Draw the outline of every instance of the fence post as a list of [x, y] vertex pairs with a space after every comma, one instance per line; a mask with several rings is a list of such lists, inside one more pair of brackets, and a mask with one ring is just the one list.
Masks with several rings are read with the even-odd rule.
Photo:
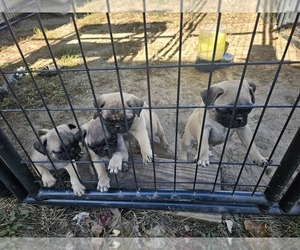
[[25, 194], [25, 190], [31, 195], [36, 195], [39, 189], [39, 185], [36, 183], [34, 178], [32, 174], [24, 163], [21, 163], [22, 159], [13, 146], [5, 134], [1, 128], [0, 131], [0, 152], [1, 168], [0, 175], [2, 176], [1, 179], [12, 192], [18, 192], [17, 187], [21, 188], [21, 184], [24, 189], [19, 191], [24, 194], [17, 195], [18, 199], [22, 199]]
[[[5, 188], [6, 186], [12, 194], [13, 193], [20, 201], [23, 201], [26, 197], [28, 194], [28, 192], [26, 190], [18, 180], [8, 168], [1, 158], [0, 156], [0, 178], [2, 185], [3, 183]], [[0, 146], [1, 148], [1, 143]], [[0, 192], [2, 191], [1, 189]]]
[[281, 161], [280, 165], [275, 172], [267, 188], [263, 193], [269, 204], [267, 205], [260, 205], [259, 207], [262, 211], [266, 211], [270, 209], [271, 205], [274, 204], [281, 193], [284, 189], [290, 179], [300, 163], [300, 128], [299, 128]]
[[290, 186], [281, 199], [279, 203], [279, 205], [281, 209], [284, 213], [289, 213], [296, 203], [299, 201], [300, 197], [300, 184], [299, 186], [300, 180], [300, 173], [299, 171], [297, 175]]

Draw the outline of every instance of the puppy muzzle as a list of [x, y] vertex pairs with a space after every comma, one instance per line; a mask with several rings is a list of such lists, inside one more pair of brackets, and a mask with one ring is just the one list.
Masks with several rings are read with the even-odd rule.
[[66, 150], [62, 150], [61, 152], [54, 152], [54, 153], [58, 159], [63, 160], [76, 160], [80, 159], [82, 155], [80, 146], [76, 144], [74, 145], [66, 146]]
[[[217, 114], [216, 118], [219, 123], [223, 126], [227, 128], [236, 128], [243, 127], [247, 125], [248, 115], [251, 111], [253, 109], [249, 108], [236, 108], [235, 112], [234, 113], [232, 108], [220, 109], [217, 108]], [[231, 123], [232, 116], [234, 116], [232, 121]]]
[[100, 142], [99, 142], [89, 145], [89, 149], [90, 147], [94, 152], [96, 154], [100, 157], [110, 156], [112, 154], [117, 150], [118, 142], [117, 135], [114, 135], [112, 136], [106, 140], [105, 139]]
[[134, 116], [130, 118], [126, 118], [121, 120], [114, 120], [106, 119], [102, 118], [103, 122], [110, 134], [122, 133], [126, 133], [131, 127], [133, 123], [135, 117]]

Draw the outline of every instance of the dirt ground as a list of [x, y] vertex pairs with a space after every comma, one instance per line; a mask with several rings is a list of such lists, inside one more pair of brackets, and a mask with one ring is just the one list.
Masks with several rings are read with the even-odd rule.
[[[179, 52], [179, 14], [147, 14], [148, 57], [150, 66], [161, 66], [149, 70], [149, 88], [146, 69], [119, 69], [119, 76], [110, 68], [115, 66], [106, 16], [102, 14], [81, 15], [76, 21], [93, 86], [97, 96], [102, 94], [119, 90], [118, 77], [124, 92], [132, 93], [148, 101], [148, 89], [151, 95], [152, 107], [167, 107], [156, 111], [165, 130], [170, 149], [167, 153], [157, 152], [158, 157], [175, 159], [176, 110], [171, 108], [176, 106], [179, 80], [178, 62]], [[248, 65], [245, 77], [257, 85], [256, 98], [256, 105], [264, 105], [268, 95], [272, 89], [269, 105], [281, 105], [285, 107], [267, 109], [258, 130], [255, 141], [262, 155], [268, 159], [299, 93], [299, 65], [282, 65], [276, 85], [272, 88], [273, 81], [278, 68], [276, 64]], [[74, 69], [74, 71], [64, 72], [61, 75], [74, 108], [93, 108], [93, 97], [88, 76], [86, 72], [72, 21], [68, 15], [52, 15], [42, 14], [41, 19], [57, 63], [64, 69]], [[120, 67], [146, 66], [144, 41], [143, 18], [142, 14], [111, 14], [111, 20], [117, 60]], [[32, 69], [37, 69], [53, 63], [36, 18], [32, 17], [12, 26], [24, 56]], [[223, 14], [221, 21], [227, 32], [228, 52], [234, 55], [234, 62], [244, 63], [248, 52], [256, 15], [248, 14]], [[270, 24], [260, 18], [249, 61], [265, 61], [270, 62], [280, 60], [287, 41], [276, 31], [271, 29]], [[38, 86], [39, 86], [56, 124], [67, 123], [75, 123], [72, 112], [62, 110], [69, 106], [58, 76], [43, 78], [33, 74]], [[182, 64], [194, 63], [196, 59], [199, 30], [203, 25], [216, 24], [217, 16], [213, 14], [184, 14], [182, 45]], [[210, 75], [190, 67], [181, 67], [180, 72], [180, 107], [200, 105], [200, 91], [207, 87]], [[36, 139], [26, 118], [21, 112], [9, 112], [19, 108], [11, 93], [0, 105], [1, 111], [24, 146], [30, 147]], [[0, 68], [8, 72], [24, 65], [21, 57], [8, 30], [1, 30]], [[15, 92], [24, 108], [42, 108], [43, 105], [37, 94], [31, 78], [27, 75], [23, 81], [15, 87]], [[274, 165], [279, 163], [299, 126], [300, 113], [297, 108], [290, 122], [272, 157]], [[227, 145], [224, 162], [242, 162], [246, 151], [235, 135]], [[212, 75], [212, 84], [225, 80], [240, 79], [244, 66], [232, 66], [215, 70]], [[51, 128], [51, 122], [45, 111], [31, 111], [26, 112], [35, 129]], [[254, 166], [247, 166], [242, 173], [239, 185], [255, 185], [263, 170]], [[227, 165], [221, 169], [221, 182], [226, 183], [234, 183], [239, 173], [240, 166]], [[179, 113], [178, 136], [178, 143], [180, 151], [180, 141], [186, 121], [192, 110], [187, 108], [182, 108]], [[300, 61], [300, 50], [292, 43], [284, 60]], [[256, 128], [262, 109], [257, 107], [250, 113], [249, 124], [252, 130]], [[93, 111], [78, 111], [75, 112], [81, 125], [91, 118]], [[5, 124], [3, 118], [0, 118], [1, 126], [7, 133], [23, 157], [24, 153]], [[223, 147], [215, 147], [212, 161], [218, 161]], [[272, 175], [264, 175], [261, 184], [267, 184]], [[195, 151], [195, 147], [189, 156], [192, 161]], [[248, 190], [247, 186], [240, 186], [240, 190]], [[95, 70], [101, 68], [110, 70]], [[164, 65], [170, 65], [164, 69]]]
[[[176, 67], [170, 68], [152, 68], [149, 73], [152, 107], [171, 107], [176, 105], [178, 85], [178, 74], [179, 20], [178, 14], [161, 14], [147, 14], [148, 56], [150, 66], [168, 64]], [[114, 66], [114, 62], [105, 14], [94, 14], [84, 15], [76, 20], [80, 36], [96, 95], [119, 90], [116, 72], [112, 70], [104, 71], [95, 71], [91, 69]], [[145, 66], [145, 52], [142, 14], [112, 14], [111, 20], [117, 59], [120, 66]], [[82, 57], [78, 46], [73, 24], [68, 15], [49, 15], [43, 14], [41, 18], [54, 55], [59, 65], [65, 68], [84, 69]], [[27, 61], [34, 70], [51, 63], [51, 58], [36, 19], [34, 17], [12, 26]], [[256, 16], [251, 14], [223, 14], [221, 21], [227, 32], [228, 52], [234, 55], [234, 62], [245, 62]], [[272, 31], [267, 23], [261, 18], [258, 27], [250, 57], [250, 62], [280, 60], [287, 41], [276, 32]], [[289, 106], [280, 108], [270, 108], [266, 110], [256, 137], [256, 142], [262, 154], [268, 158], [290, 111]], [[199, 28], [203, 25], [216, 24], [216, 14], [185, 14], [183, 24], [182, 63], [192, 63], [196, 60]], [[283, 65], [269, 101], [269, 105], [292, 106], [299, 93], [299, 66]], [[198, 71], [191, 67], [182, 67], [180, 74], [180, 106], [194, 106], [200, 103], [199, 91], [207, 86], [209, 74]], [[92, 107], [92, 93], [87, 75], [84, 71], [64, 72], [62, 76], [74, 108]], [[277, 65], [248, 66], [245, 78], [257, 84], [256, 104], [263, 105], [269, 92], [278, 67]], [[144, 69], [119, 70], [119, 76], [123, 92], [133, 93], [147, 101], [148, 97], [147, 73]], [[57, 110], [68, 106], [58, 77], [42, 78], [35, 76], [36, 80], [41, 89], [49, 108]], [[2, 30], [0, 66], [6, 70], [14, 70], [19, 66], [23, 66], [20, 56], [8, 30]], [[24, 108], [34, 108], [43, 106], [32, 87], [31, 79], [28, 75], [16, 88], [16, 92]], [[8, 112], [6, 116], [18, 136], [25, 145], [31, 145], [35, 138], [30, 127], [22, 115]], [[272, 158], [274, 163], [279, 163], [299, 125], [299, 113], [297, 109]], [[176, 110], [171, 108], [157, 111], [171, 146], [171, 154], [174, 154]], [[244, 66], [231, 66], [214, 71], [212, 78], [213, 84], [223, 80], [240, 79]], [[239, 140], [235, 136], [227, 146], [225, 161], [238, 163], [243, 158], [245, 151]], [[36, 129], [49, 127], [49, 117], [43, 112], [30, 112], [28, 115]], [[242, 175], [241, 183], [248, 184], [255, 183], [261, 173], [261, 169], [249, 166]], [[234, 182], [239, 171], [232, 165], [222, 169], [222, 179], [226, 182]], [[71, 112], [53, 111], [51, 113], [56, 123], [74, 122]], [[188, 109], [181, 109], [179, 115], [179, 142], [187, 119], [192, 111]], [[289, 48], [285, 60], [299, 61], [300, 54], [299, 49], [292, 44]], [[249, 124], [253, 131], [259, 119], [262, 109], [256, 108], [250, 115]], [[76, 112], [80, 124], [90, 120], [92, 112], [81, 112]], [[1, 104], [1, 109], [17, 108], [11, 96]], [[213, 160], [217, 161], [222, 148], [217, 146]], [[268, 181], [269, 176], [263, 179], [264, 184]], [[17, 119], [18, 123], [10, 122]]]

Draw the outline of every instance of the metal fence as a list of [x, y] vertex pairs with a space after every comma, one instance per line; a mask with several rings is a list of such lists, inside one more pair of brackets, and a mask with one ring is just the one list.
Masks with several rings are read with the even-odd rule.
[[[20, 35], [9, 21], [6, 14], [1, 14], [7, 26], [4, 34], [9, 37], [7, 46], [13, 46], [19, 55], [17, 63], [2, 65], [0, 70], [6, 90], [0, 108], [1, 125], [0, 136], [0, 180], [21, 200], [27, 203], [38, 204], [90, 206], [216, 212], [245, 213], [299, 214], [299, 175], [297, 170], [300, 160], [299, 99], [299, 83], [291, 84], [290, 90], [294, 93], [289, 102], [276, 101], [276, 88], [282, 80], [281, 75], [285, 67], [298, 66], [300, 59], [286, 59], [292, 47], [293, 37], [299, 17], [298, 13], [282, 51], [281, 58], [269, 59], [253, 58], [253, 52], [256, 48], [255, 39], [259, 33], [258, 29], [262, 14], [258, 12], [253, 20], [253, 29], [246, 44], [245, 58], [231, 62], [217, 60], [196, 62], [185, 60], [185, 43], [206, 17], [205, 13], [191, 15], [181, 12], [173, 16], [174, 22], [178, 22], [177, 31], [171, 38], [173, 45], [169, 47], [170, 43], [165, 44], [165, 49], [171, 51], [175, 46], [176, 61], [157, 59], [162, 49], [158, 49], [156, 57], [149, 53], [152, 40], [166, 34], [163, 26], [157, 29], [156, 24], [147, 22], [148, 13], [139, 13], [141, 20], [134, 28], [139, 43], [129, 43], [130, 50], [137, 46], [139, 51], [143, 51], [143, 59], [137, 63], [129, 60], [125, 63], [124, 48], [117, 30], [118, 22], [111, 22], [113, 14], [107, 13], [99, 24], [92, 27], [95, 36], [101, 34], [107, 42], [99, 46], [94, 39], [93, 50], [88, 50], [83, 43], [83, 39], [93, 39], [85, 34], [84, 25], [78, 26], [79, 18], [74, 14], [67, 14], [73, 29], [72, 38], [50, 36], [42, 15], [37, 13], [30, 19], [35, 20], [36, 38], [44, 42], [41, 57], [49, 57], [52, 67], [40, 68], [32, 67], [32, 55], [35, 51], [28, 53]], [[140, 87], [145, 91], [143, 98], [150, 106], [142, 108], [153, 110], [157, 113], [162, 123], [170, 145], [168, 150], [160, 149], [156, 142], [153, 134], [149, 135], [153, 150], [153, 161], [143, 165], [140, 153], [135, 153], [134, 142], [128, 139], [129, 169], [126, 173], [110, 174], [110, 189], [105, 193], [96, 189], [98, 180], [92, 172], [89, 176], [89, 166], [108, 160], [87, 158], [77, 160], [79, 181], [88, 188], [83, 196], [75, 196], [70, 186], [69, 176], [51, 166], [57, 181], [54, 187], [43, 187], [40, 173], [34, 166], [39, 163], [31, 159], [30, 152], [34, 142], [39, 141], [39, 128], [55, 128], [63, 122], [68, 123], [73, 122], [78, 128], [93, 117], [92, 113], [101, 112], [101, 108], [92, 106], [101, 94], [117, 91], [135, 93]], [[178, 160], [181, 148], [181, 135], [188, 117], [194, 109], [201, 108], [207, 111], [211, 106], [201, 106], [199, 99], [191, 100], [192, 91], [200, 98], [200, 89], [211, 88], [216, 81], [214, 77], [222, 71], [225, 75], [232, 68], [238, 70], [239, 89], [251, 68], [255, 74], [261, 71], [267, 71], [269, 85], [253, 107], [253, 111], [256, 115], [256, 123], [252, 125], [253, 134], [249, 148], [241, 151], [239, 142], [228, 151], [230, 128], [227, 129], [225, 143], [220, 146], [209, 166], [205, 169], [199, 166], [192, 160], [185, 162]], [[65, 41], [70, 45], [75, 39], [80, 60], [79, 65], [61, 68], [56, 52], [57, 46], [52, 40]], [[264, 151], [269, 162], [264, 168], [260, 168], [251, 162], [248, 158], [252, 144], [256, 141], [267, 139], [271, 138]], [[215, 58], [219, 33], [224, 22], [226, 14], [218, 13], [215, 18], [216, 36], [214, 37], [212, 58]], [[266, 119], [273, 124], [279, 121], [282, 125], [275, 138], [270, 134], [260, 133]], [[183, 75], [187, 73], [186, 69], [192, 75], [198, 75], [199, 86], [183, 84]], [[91, 64], [88, 58], [94, 55], [100, 58], [105, 57], [100, 53], [109, 50], [109, 60], [104, 64]], [[166, 83], [154, 84], [164, 71], [172, 72], [172, 87]], [[234, 169], [235, 176], [231, 178], [222, 176], [228, 167]], [[143, 85], [139, 82], [128, 78], [128, 74], [140, 75]], [[56, 88], [60, 89], [60, 99], [64, 104], [55, 102]], [[104, 82], [107, 74], [116, 78], [114, 82]], [[50, 88], [50, 93], [46, 93], [45, 85], [51, 85], [54, 81], [58, 84]], [[82, 149], [85, 155], [90, 156], [89, 148], [83, 144]], [[236, 161], [228, 160], [227, 154], [236, 155]], [[80, 75], [82, 80], [73, 84], [76, 74]], [[157, 100], [161, 92], [165, 92], [164, 99]], [[125, 39], [136, 39], [130, 33]], [[196, 27], [188, 24], [189, 20], [193, 20]], [[233, 104], [235, 109], [239, 107], [237, 101]], [[49, 165], [54, 163], [48, 155]], [[76, 88], [75, 95], [72, 89], [76, 83]], [[168, 100], [168, 92], [173, 93]], [[232, 40], [236, 33], [231, 32]], [[10, 66], [19, 67], [17, 71]], [[153, 75], [155, 71], [161, 72], [157, 75]], [[200, 70], [204, 66], [206, 73]], [[271, 110], [276, 110], [271, 114], [267, 112]], [[156, 19], [163, 18], [163, 14]], [[186, 87], [190, 92], [185, 92]], [[126, 24], [122, 23], [126, 30]], [[272, 170], [270, 175], [268, 169]]]

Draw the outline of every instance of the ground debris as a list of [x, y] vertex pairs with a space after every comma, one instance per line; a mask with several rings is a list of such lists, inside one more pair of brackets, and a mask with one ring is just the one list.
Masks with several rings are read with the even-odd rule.
[[82, 232], [86, 232], [87, 231], [91, 233], [93, 237], [99, 237], [103, 236], [103, 234], [105, 231], [108, 235], [116, 237], [120, 234], [120, 231], [116, 229], [116, 228], [120, 227], [121, 223], [121, 214], [119, 210], [117, 209], [110, 208], [106, 208], [92, 216], [90, 213], [86, 212], [81, 212], [74, 216], [73, 220], [76, 220], [76, 224], [78, 228], [79, 227]]
[[245, 230], [249, 232], [250, 233], [252, 237], [269, 237], [269, 234], [266, 228], [266, 223], [264, 222], [259, 222], [251, 220], [245, 220], [244, 222]]
[[226, 225], [227, 229], [231, 235], [232, 232], [233, 222], [232, 220], [231, 220], [224, 220], [225, 225]]
[[146, 231], [146, 235], [150, 237], [163, 237], [161, 236], [165, 235], [165, 230], [163, 226], [161, 225], [157, 225], [153, 227]]
[[168, 212], [168, 214], [172, 215], [172, 216], [189, 218], [199, 220], [210, 222], [218, 223], [222, 223], [222, 214], [201, 213], [191, 212], [186, 212], [174, 211], [170, 211], [172, 212]]

